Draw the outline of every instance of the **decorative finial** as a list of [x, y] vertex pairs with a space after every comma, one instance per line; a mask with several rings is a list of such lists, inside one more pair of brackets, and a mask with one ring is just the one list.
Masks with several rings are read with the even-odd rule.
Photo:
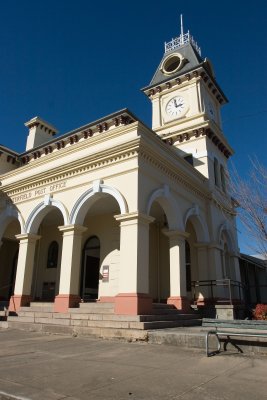
[[181, 13], [180, 17], [181, 25], [181, 41], [182, 45], [184, 42], [183, 35], [184, 37], [183, 30], [183, 16]]
[[183, 16], [184, 15], [180, 14], [180, 18], [181, 32], [179, 37], [174, 38], [169, 42], [165, 42], [165, 53], [171, 51], [175, 49], [183, 46], [190, 42], [192, 46], [193, 46], [200, 56], [201, 56], [201, 50], [200, 48], [194, 40], [188, 29], [188, 32], [184, 34], [183, 23]]

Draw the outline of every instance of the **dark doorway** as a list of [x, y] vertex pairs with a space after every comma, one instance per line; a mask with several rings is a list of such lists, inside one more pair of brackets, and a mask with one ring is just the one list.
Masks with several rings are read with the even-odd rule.
[[100, 262], [100, 243], [99, 239], [95, 236], [88, 238], [85, 244], [83, 252], [83, 272], [82, 277], [81, 298], [86, 301], [94, 300], [98, 298], [99, 274]]
[[10, 284], [9, 297], [10, 298], [14, 293], [15, 286], [16, 274], [17, 270], [18, 256], [19, 250], [17, 250], [13, 259], [12, 268]]

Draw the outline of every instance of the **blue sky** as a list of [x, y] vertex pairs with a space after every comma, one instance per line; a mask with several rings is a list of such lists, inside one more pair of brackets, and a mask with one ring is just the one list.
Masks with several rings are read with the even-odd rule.
[[[0, 116], [1, 126], [0, 143], [22, 153], [25, 148], [27, 132], [24, 122], [37, 115], [51, 123], [64, 133], [122, 108], [127, 107], [151, 127], [151, 106], [149, 101], [139, 90], [149, 83], [163, 55], [164, 42], [180, 34], [180, 14], [184, 14], [184, 31], [189, 29], [201, 48], [203, 57], [208, 57], [213, 63], [217, 80], [230, 102], [223, 108], [222, 115], [224, 133], [236, 152], [232, 159], [241, 175], [245, 176], [248, 169], [248, 157], [256, 155], [266, 166], [267, 132], [267, 0], [255, 0], [250, 3], [239, 0], [209, 1], [179, 1], [165, 2], [157, 0], [129, 1], [115, 0], [96, 2], [85, 0], [11, 0], [0, 3]], [[246, 251], [242, 234], [240, 238], [241, 250]]]

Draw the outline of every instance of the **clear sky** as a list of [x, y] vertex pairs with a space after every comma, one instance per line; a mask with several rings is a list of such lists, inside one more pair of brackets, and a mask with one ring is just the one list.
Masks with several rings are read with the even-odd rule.
[[[256, 155], [266, 166], [267, 133], [267, 0], [257, 0], [248, 3], [243, 0], [164, 1], [156, 0], [104, 0], [100, 1], [78, 0], [1, 0], [0, 5], [0, 116], [1, 127], [0, 143], [19, 152], [25, 151], [27, 129], [23, 123], [37, 115], [54, 125], [64, 133], [123, 108], [127, 107], [149, 126], [151, 126], [151, 103], [139, 89], [148, 85], [163, 55], [165, 42], [180, 34], [180, 14], [184, 14], [184, 31], [189, 30], [201, 48], [203, 57], [208, 57], [213, 63], [217, 81], [230, 101], [222, 110], [223, 127], [226, 137], [236, 152], [232, 159], [241, 175], [246, 176], [249, 156]], [[245, 252], [244, 237], [240, 234], [240, 249]]]

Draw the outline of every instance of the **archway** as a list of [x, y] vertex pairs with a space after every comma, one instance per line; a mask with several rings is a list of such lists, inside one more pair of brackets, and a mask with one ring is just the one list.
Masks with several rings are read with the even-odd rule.
[[20, 234], [21, 230], [20, 224], [18, 220], [14, 219], [10, 219], [5, 223], [5, 228], [3, 232], [2, 239], [0, 245], [0, 301], [4, 301], [8, 302], [10, 298], [14, 293], [14, 288], [16, 276], [17, 262], [18, 257], [19, 243], [15, 235]]
[[158, 201], [154, 201], [150, 208], [150, 216], [154, 218], [154, 222], [150, 224], [149, 229], [149, 285], [150, 295], [154, 302], [166, 302], [170, 294], [170, 274], [169, 238], [164, 234], [164, 230], [168, 230], [169, 226], [166, 215], [162, 207]]
[[61, 262], [62, 240], [62, 235], [58, 228], [60, 226], [64, 225], [64, 219], [62, 213], [57, 207], [50, 206], [46, 209], [42, 209], [42, 215], [37, 214], [36, 219], [33, 219], [31, 225], [27, 225], [32, 227], [40, 237], [36, 244], [35, 251], [34, 266], [32, 286], [32, 298], [36, 301], [52, 302], [59, 291], [60, 267]]
[[222, 277], [226, 279], [231, 279], [235, 280], [236, 276], [235, 275], [235, 271], [234, 267], [231, 262], [230, 251], [232, 246], [230, 237], [227, 231], [226, 230], [222, 230], [220, 236], [221, 259], [222, 271]]
[[83, 234], [82, 247], [80, 275], [80, 296], [84, 302], [99, 299], [102, 301], [108, 301], [114, 299], [118, 292], [119, 288], [120, 256], [120, 226], [118, 221], [113, 217], [121, 213], [120, 205], [115, 197], [110, 194], [102, 192], [103, 193], [96, 193], [83, 202], [80, 208], [81, 214], [77, 213], [76, 216], [80, 224], [87, 228], [86, 232]]

